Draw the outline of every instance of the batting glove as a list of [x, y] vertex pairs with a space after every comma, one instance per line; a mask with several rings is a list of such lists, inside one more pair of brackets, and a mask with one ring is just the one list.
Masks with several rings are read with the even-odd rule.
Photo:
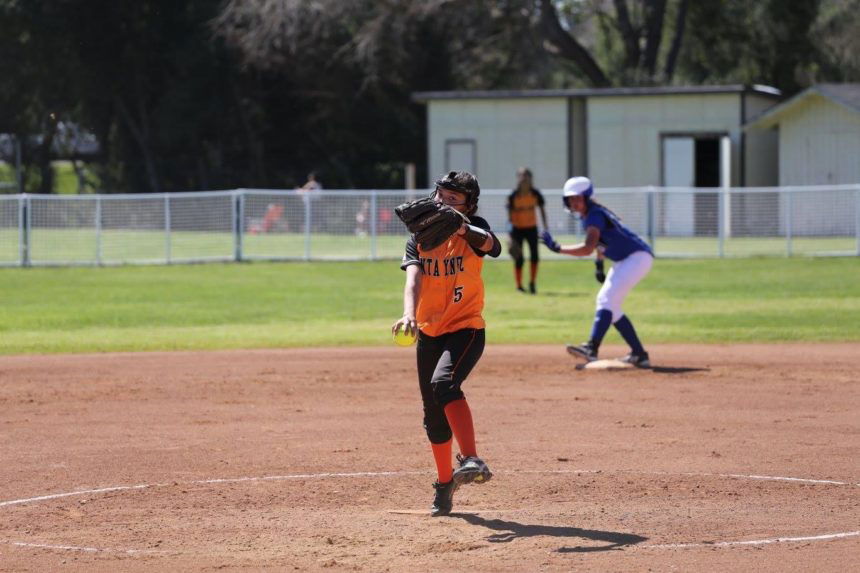
[[605, 282], [606, 276], [604, 270], [604, 260], [596, 260], [595, 263], [596, 270], [595, 271], [595, 277], [597, 281], [601, 284]]
[[558, 253], [561, 249], [561, 245], [557, 243], [549, 232], [550, 231], [543, 231], [540, 236], [542, 242], [552, 251]]

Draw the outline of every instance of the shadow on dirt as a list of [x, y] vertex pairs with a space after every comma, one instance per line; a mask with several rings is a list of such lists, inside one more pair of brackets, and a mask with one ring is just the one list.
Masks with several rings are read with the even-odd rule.
[[667, 374], [679, 374], [695, 372], [709, 372], [711, 368], [689, 367], [668, 367], [654, 366], [649, 369], [654, 373]]
[[517, 522], [498, 519], [489, 520], [473, 514], [462, 514], [452, 513], [451, 517], [458, 517], [474, 525], [480, 526], [500, 532], [489, 535], [487, 541], [495, 543], [509, 542], [514, 539], [522, 537], [547, 536], [561, 538], [572, 538], [577, 537], [597, 541], [607, 542], [607, 545], [582, 547], [561, 547], [557, 551], [562, 553], [575, 552], [590, 552], [614, 550], [633, 545], [646, 541], [647, 537], [626, 533], [583, 529], [571, 527], [521, 524]]

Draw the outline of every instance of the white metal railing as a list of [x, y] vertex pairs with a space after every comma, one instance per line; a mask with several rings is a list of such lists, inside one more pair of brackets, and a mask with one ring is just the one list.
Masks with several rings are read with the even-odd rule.
[[[407, 234], [393, 211], [398, 204], [427, 194], [429, 190], [344, 190], [305, 192], [268, 189], [239, 189], [230, 191], [112, 195], [0, 195], [0, 266], [159, 264], [211, 261], [279, 260], [373, 260], [401, 258]], [[819, 256], [860, 256], [860, 184], [854, 185], [766, 188], [646, 188], [598, 189], [594, 198], [616, 212], [628, 226], [648, 240], [660, 257]], [[544, 190], [549, 229], [564, 242], [582, 238], [581, 223], [562, 209], [560, 189]], [[508, 190], [484, 190], [481, 197], [479, 212], [502, 239], [506, 239]], [[542, 257], [551, 258], [558, 256], [543, 250]]]

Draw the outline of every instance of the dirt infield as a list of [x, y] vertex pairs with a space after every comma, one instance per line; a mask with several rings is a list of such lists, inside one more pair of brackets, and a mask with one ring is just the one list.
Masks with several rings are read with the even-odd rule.
[[561, 346], [491, 346], [464, 388], [472, 406], [481, 453], [497, 475], [489, 484], [466, 486], [457, 493], [452, 517], [428, 517], [434, 476], [432, 458], [423, 433], [412, 349], [390, 348], [0, 357], [0, 571], [289, 570], [445, 571], [624, 570], [847, 571], [860, 566], [860, 344], [800, 345], [654, 346], [652, 371], [579, 371]]

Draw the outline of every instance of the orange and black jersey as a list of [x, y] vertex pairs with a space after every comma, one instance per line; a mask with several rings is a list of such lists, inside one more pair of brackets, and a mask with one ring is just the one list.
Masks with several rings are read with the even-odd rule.
[[[429, 336], [437, 336], [467, 328], [480, 329], [485, 327], [482, 312], [484, 304], [484, 287], [481, 275], [484, 254], [497, 257], [500, 251], [498, 239], [494, 238], [497, 246], [489, 254], [475, 250], [460, 236], [456, 234], [431, 251], [424, 251], [417, 243], [413, 234], [407, 242], [401, 266], [403, 270], [412, 265], [420, 265], [422, 273], [421, 285], [416, 312], [416, 319], [420, 330]], [[487, 230], [492, 234], [488, 223], [482, 217], [472, 216], [470, 220], [472, 225]]]
[[538, 189], [532, 188], [530, 193], [521, 194], [515, 189], [509, 194], [507, 204], [511, 223], [514, 228], [524, 229], [537, 227], [536, 207], [544, 207], [544, 197]]

